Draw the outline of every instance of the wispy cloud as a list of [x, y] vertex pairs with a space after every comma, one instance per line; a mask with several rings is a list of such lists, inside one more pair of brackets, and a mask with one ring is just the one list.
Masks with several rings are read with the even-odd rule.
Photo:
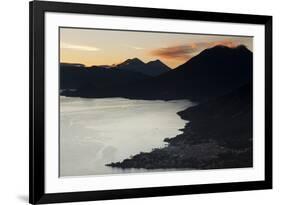
[[100, 49], [96, 47], [90, 46], [78, 45], [66, 43], [62, 43], [61, 46], [61, 48], [68, 49], [83, 51], [99, 51]]
[[162, 48], [156, 49], [150, 52], [151, 55], [164, 58], [165, 59], [170, 59], [187, 60], [189, 59], [196, 54], [203, 50], [217, 45], [221, 45], [231, 47], [236, 47], [237, 45], [238, 44], [232, 41], [226, 40], [225, 41], [205, 42], [189, 43], [191, 44], [173, 46]]
[[128, 44], [130, 45], [124, 44], [123, 46], [130, 49], [137, 50], [144, 50], [145, 48], [140, 46], [134, 45], [132, 45]]
[[130, 47], [136, 50], [143, 50], [145, 48], [136, 46], [132, 46]]
[[161, 58], [170, 59], [185, 59], [190, 58], [191, 55], [190, 54], [195, 52], [195, 49], [190, 45], [179, 45], [181, 46], [176, 46], [161, 48], [154, 50], [150, 53], [154, 56], [163, 57]]

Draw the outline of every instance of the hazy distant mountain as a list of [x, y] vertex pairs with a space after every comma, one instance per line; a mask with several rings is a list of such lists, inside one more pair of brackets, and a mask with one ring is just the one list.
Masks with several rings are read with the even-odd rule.
[[138, 72], [146, 75], [153, 76], [157, 76], [171, 70], [171, 68], [170, 68], [159, 60], [151, 61], [147, 63], [142, 62], [141, 60], [137, 58], [132, 58], [134, 59], [129, 59], [120, 64], [119, 63], [116, 67], [116, 69], [131, 71]]
[[[87, 97], [123, 97], [139, 99], [187, 99], [200, 100], [225, 94], [243, 85], [252, 81], [253, 65], [253, 53], [244, 46], [239, 46], [235, 48], [231, 48], [224, 46], [216, 46], [203, 51], [185, 63], [174, 69], [157, 76], [128, 81], [125, 85], [109, 87], [100, 91], [96, 89], [81, 89], [72, 95], [76, 96]], [[128, 72], [132, 70], [137, 74], [141, 74], [137, 69], [143, 69], [146, 64], [136, 58], [128, 60], [114, 68], [115, 71], [124, 71]], [[157, 65], [161, 65], [161, 61], [155, 61], [147, 64]]]

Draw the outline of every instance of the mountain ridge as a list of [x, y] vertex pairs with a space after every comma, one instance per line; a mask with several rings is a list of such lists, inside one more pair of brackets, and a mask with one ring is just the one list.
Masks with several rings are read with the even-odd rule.
[[[98, 92], [90, 88], [84, 87], [77, 91], [76, 93], [72, 93], [71, 96], [88, 97], [86, 98], [96, 97], [123, 97], [131, 99], [146, 99], [150, 100], [157, 99], [167, 100], [176, 99], [188, 99], [198, 101], [221, 95], [235, 89], [248, 82], [251, 82], [253, 70], [253, 53], [244, 46], [239, 46], [234, 48], [230, 48], [225, 46], [214, 46], [214, 47], [206, 49], [186, 62], [176, 68], [157, 76], [148, 76], [138, 80], [134, 80], [124, 85], [111, 87]], [[128, 72], [128, 70], [115, 68], [111, 70], [125, 71]], [[137, 58], [132, 60], [139, 63], [137, 64], [143, 64]], [[155, 63], [160, 63], [157, 61], [152, 61]]]
[[138, 84], [132, 85], [127, 97], [153, 99], [189, 99], [200, 100], [221, 95], [235, 89], [252, 80], [253, 68], [253, 53], [244, 46], [240, 46], [233, 48], [222, 46], [214, 46], [214, 47], [206, 49], [183, 64], [168, 72], [153, 78], [145, 79], [145, 82]]

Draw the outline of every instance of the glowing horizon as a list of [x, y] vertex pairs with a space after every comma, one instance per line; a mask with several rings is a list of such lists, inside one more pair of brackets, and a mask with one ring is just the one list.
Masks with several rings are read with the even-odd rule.
[[218, 45], [222, 45], [230, 47], [235, 47], [239, 45], [245, 45], [248, 49], [252, 51], [253, 47], [252, 37], [214, 35], [198, 34], [150, 32], [138, 31], [128, 31], [72, 28], [60, 28], [60, 63], [74, 63], [83, 64], [88, 67], [95, 65], [107, 65], [112, 66], [123, 62], [128, 59], [138, 58], [145, 63], [156, 60], [158, 59], [171, 68], [174, 68], [184, 63], [197, 54], [206, 49]]

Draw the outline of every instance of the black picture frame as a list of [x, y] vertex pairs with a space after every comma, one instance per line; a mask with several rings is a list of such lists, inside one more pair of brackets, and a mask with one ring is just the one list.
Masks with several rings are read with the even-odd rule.
[[[177, 10], [115, 6], [56, 2], [36, 1], [32, 1], [29, 9], [30, 13], [30, 80], [30, 109], [29, 107], [30, 123], [30, 139], [29, 150], [30, 154], [29, 177], [29, 202], [32, 204], [38, 204], [64, 202], [86, 201], [97, 200], [131, 198], [176, 195], [206, 193], [268, 189], [272, 188], [272, 16], [238, 14], [207, 12]], [[261, 181], [255, 181], [228, 183], [208, 184], [143, 188], [113, 190], [99, 191], [86, 191], [66, 193], [45, 193], [45, 153], [44, 136], [45, 130], [44, 121], [45, 117], [44, 66], [45, 61], [44, 44], [44, 25], [45, 12], [57, 12], [68, 13], [91, 14], [118, 16], [142, 17], [171, 19], [194, 20], [201, 21], [256, 24], [265, 25], [265, 128], [265, 180]]]

